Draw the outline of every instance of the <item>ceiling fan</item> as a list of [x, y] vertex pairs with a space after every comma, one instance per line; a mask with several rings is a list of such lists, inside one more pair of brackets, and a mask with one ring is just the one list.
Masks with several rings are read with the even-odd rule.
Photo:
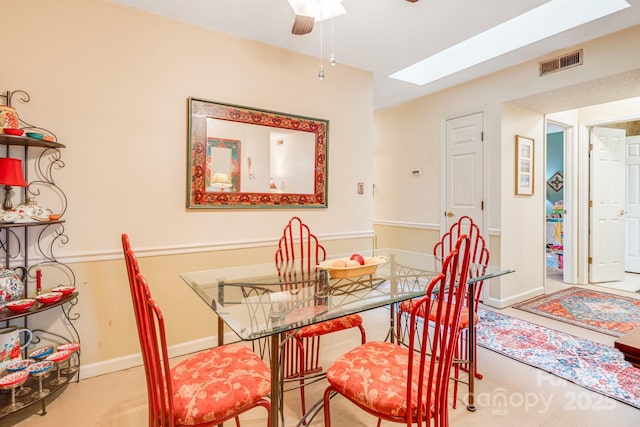
[[288, 0], [295, 14], [292, 30], [292, 34], [299, 35], [309, 34], [313, 29], [315, 22], [331, 19], [347, 12], [342, 5], [342, 0]]
[[[313, 29], [315, 22], [331, 19], [347, 12], [342, 5], [342, 0], [288, 0], [295, 13], [295, 16], [292, 28], [292, 34], [299, 35], [309, 34]], [[413, 3], [420, 0], [405, 0]]]

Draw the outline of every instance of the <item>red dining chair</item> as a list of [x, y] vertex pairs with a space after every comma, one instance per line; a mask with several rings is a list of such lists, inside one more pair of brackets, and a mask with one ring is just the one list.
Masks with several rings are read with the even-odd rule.
[[[489, 263], [489, 251], [477, 225], [470, 216], [462, 216], [458, 221], [454, 223], [435, 246], [433, 250], [434, 256], [444, 259], [449, 252], [454, 248], [458, 238], [464, 234], [469, 236], [470, 242], [469, 248], [470, 256], [470, 264], [475, 264], [468, 274], [470, 278], [484, 273], [482, 269], [474, 266], [485, 266]], [[459, 344], [456, 350], [456, 358], [454, 362], [454, 385], [453, 408], [456, 408], [460, 369], [468, 372], [469, 356], [468, 352], [469, 314], [469, 300], [467, 296], [464, 301], [460, 321], [457, 326], [459, 337]], [[484, 281], [474, 283], [474, 326], [478, 321], [478, 307]], [[399, 305], [397, 325], [401, 325], [402, 313], [407, 313], [413, 301], [405, 301]], [[482, 380], [482, 376], [477, 370], [477, 349], [474, 349], [475, 377]], [[433, 320], [430, 314], [429, 321]]]
[[[130, 275], [130, 284], [141, 346], [147, 383], [150, 427], [196, 426], [201, 427], [217, 425], [233, 418], [239, 427], [239, 415], [258, 406], [266, 408], [270, 413], [270, 402], [266, 397], [271, 391], [270, 368], [249, 348], [236, 344], [212, 348], [192, 355], [171, 368], [169, 362], [164, 319], [160, 308], [152, 297], [148, 283], [141, 273], [134, 253], [130, 248], [128, 236], [123, 234], [122, 238], [127, 270]], [[271, 420], [267, 414], [267, 427]]]
[[[320, 338], [324, 335], [331, 333], [353, 328], [358, 328], [361, 336], [361, 343], [366, 343], [366, 334], [362, 324], [362, 317], [357, 314], [353, 314], [301, 328], [287, 335], [283, 341], [281, 366], [284, 374], [280, 376], [283, 380], [282, 391], [288, 391], [298, 387], [300, 391], [302, 416], [306, 415], [305, 386], [325, 378], [324, 370], [320, 364]], [[282, 236], [279, 240], [275, 256], [275, 263], [280, 278], [287, 288], [294, 286], [296, 282], [305, 281], [316, 279], [318, 274], [317, 265], [326, 259], [326, 251], [307, 225], [298, 217], [293, 216], [284, 228]], [[297, 386], [284, 390], [284, 382], [298, 382]]]
[[[433, 425], [443, 427], [448, 426], [448, 393], [450, 372], [457, 346], [458, 334], [449, 325], [459, 323], [463, 305], [465, 288], [456, 284], [465, 281], [469, 262], [469, 238], [463, 235], [458, 241], [456, 247], [444, 260], [441, 272], [431, 280], [423, 297], [414, 300], [408, 313], [409, 319], [408, 346], [386, 342], [369, 342], [350, 351], [334, 362], [326, 371], [329, 384], [324, 393], [324, 427], [331, 426], [330, 399], [336, 393], [343, 396], [363, 410], [377, 417], [379, 427], [382, 420], [403, 423], [409, 427], [413, 425], [426, 426]], [[421, 313], [432, 313], [434, 321], [425, 323], [422, 319]]]

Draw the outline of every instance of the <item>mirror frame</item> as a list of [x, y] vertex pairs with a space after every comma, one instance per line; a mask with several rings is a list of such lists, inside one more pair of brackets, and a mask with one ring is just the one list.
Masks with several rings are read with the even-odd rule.
[[[188, 98], [189, 116], [187, 168], [187, 208], [294, 208], [298, 207], [313, 208], [327, 208], [327, 178], [328, 168], [327, 159], [329, 120], [306, 117], [236, 105], [216, 102], [191, 97]], [[309, 194], [289, 193], [229, 192], [211, 192], [206, 190], [207, 134], [207, 119], [215, 119], [240, 123], [250, 126], [265, 126], [313, 133], [315, 138], [314, 169], [314, 192]], [[242, 171], [241, 164], [237, 164], [238, 171]], [[242, 144], [241, 138], [232, 138], [238, 140]], [[239, 176], [240, 181], [244, 178]]]

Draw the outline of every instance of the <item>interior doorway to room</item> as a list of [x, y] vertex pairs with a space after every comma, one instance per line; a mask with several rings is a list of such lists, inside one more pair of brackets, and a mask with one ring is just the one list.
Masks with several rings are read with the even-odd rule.
[[570, 257], [565, 261], [564, 229], [565, 225], [565, 155], [565, 128], [547, 121], [546, 134], [545, 207], [545, 251], [546, 273], [547, 277], [560, 281], [568, 281], [564, 279], [565, 262], [570, 262]]

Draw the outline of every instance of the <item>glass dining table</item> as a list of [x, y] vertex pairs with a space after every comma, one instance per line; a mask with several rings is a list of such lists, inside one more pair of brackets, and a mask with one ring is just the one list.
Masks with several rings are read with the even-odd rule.
[[[310, 274], [305, 273], [308, 260], [298, 260], [277, 270], [274, 262], [181, 273], [180, 276], [216, 314], [218, 319], [218, 345], [224, 345], [224, 327], [225, 323], [241, 340], [251, 341], [268, 337], [272, 381], [270, 426], [279, 426], [280, 391], [279, 347], [284, 333], [309, 325], [344, 316], [386, 306], [391, 308], [389, 331], [387, 338], [392, 341], [398, 340], [395, 323], [394, 304], [423, 295], [429, 282], [441, 269], [441, 259], [430, 254], [390, 248], [358, 252], [369, 262], [361, 267], [331, 267], [334, 259], [349, 259], [350, 254], [333, 256]], [[473, 284], [515, 271], [492, 265], [471, 265], [468, 281], [470, 306], [473, 302]], [[475, 335], [472, 329], [469, 334], [469, 384], [468, 409], [474, 411], [474, 388], [475, 368], [474, 363]], [[470, 310], [470, 328], [474, 327], [474, 311]]]

